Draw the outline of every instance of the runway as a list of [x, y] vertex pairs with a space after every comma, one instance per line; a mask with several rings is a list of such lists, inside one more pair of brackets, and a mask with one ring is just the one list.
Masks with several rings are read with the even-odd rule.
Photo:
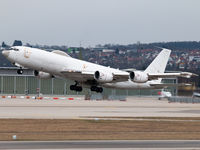
[[162, 149], [162, 148], [173, 149], [178, 149], [178, 148], [182, 149], [191, 148], [193, 149], [200, 148], [200, 141], [193, 140], [181, 141], [168, 141], [170, 140], [164, 141], [149, 141], [143, 140], [145, 141], [137, 140], [127, 140], [121, 141], [123, 140], [118, 140], [116, 141], [53, 141], [29, 142], [24, 141], [6, 142], [0, 142], [0, 149], [90, 149], [127, 149], [131, 148], [146, 149], [153, 149], [157, 148]]
[[59, 99], [60, 100], [45, 99], [41, 100], [29, 99], [7, 99], [9, 98], [4, 99], [0, 99], [0, 118], [7, 118], [30, 119], [75, 119], [82, 118], [82, 119], [90, 117], [125, 117], [200, 117], [200, 104], [173, 103], [168, 103], [167, 99], [159, 101], [156, 97], [128, 97], [127, 101], [110, 101], [106, 100], [102, 101], [87, 101], [80, 98], [76, 99], [72, 101]]

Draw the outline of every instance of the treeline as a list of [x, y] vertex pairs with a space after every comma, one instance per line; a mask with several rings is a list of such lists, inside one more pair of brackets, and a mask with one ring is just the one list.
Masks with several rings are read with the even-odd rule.
[[[154, 49], [157, 47], [167, 48], [173, 50], [200, 50], [200, 41], [176, 41], [174, 42], [165, 42], [147, 43], [142, 43], [138, 42], [133, 44], [124, 45], [114, 44], [108, 44], [102, 45], [100, 44], [96, 45], [96, 48], [102, 48], [120, 50], [128, 50], [145, 49]], [[57, 45], [39, 45], [37, 44], [35, 45], [27, 43], [26, 42], [25, 46], [38, 48], [47, 49], [55, 49], [59, 50], [66, 51], [70, 48], [70, 46], [64, 45], [61, 46]], [[12, 46], [21, 46], [22, 44], [23, 43], [19, 40], [15, 40]], [[1, 47], [10, 47], [4, 42], [3, 42]], [[82, 47], [81, 49], [83, 49]]]
[[133, 44], [125, 45], [111, 44], [99, 45], [97, 46], [111, 49], [119, 49], [123, 50], [124, 48], [124, 50], [131, 49], [129, 50], [134, 49], [155, 49], [157, 47], [167, 48], [173, 50], [200, 50], [200, 41], [181, 41], [179, 42], [165, 42], [149, 43], [140, 43], [140, 42]]

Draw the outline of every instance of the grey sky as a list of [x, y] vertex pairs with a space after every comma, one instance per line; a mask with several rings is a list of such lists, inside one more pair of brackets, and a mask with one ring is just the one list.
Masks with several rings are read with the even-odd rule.
[[4, 41], [9, 44], [10, 44], [16, 39], [22, 40], [24, 43], [28, 42], [34, 44], [39, 43], [37, 44], [78, 46], [81, 40], [84, 46], [109, 43], [124, 44], [136, 43], [138, 41], [145, 42], [149, 42], [193, 40], [200, 41], [200, 0], [0, 0], [0, 42]]

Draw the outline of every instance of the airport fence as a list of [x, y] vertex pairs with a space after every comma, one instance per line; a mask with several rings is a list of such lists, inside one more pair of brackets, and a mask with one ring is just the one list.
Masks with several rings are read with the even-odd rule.
[[200, 98], [194, 97], [177, 97], [173, 96], [175, 97], [169, 97], [168, 100], [171, 104], [173, 102], [180, 103], [200, 103]]
[[[69, 80], [64, 80], [55, 78], [49, 79], [40, 79], [30, 75], [20, 75], [22, 76], [14, 75], [0, 75], [0, 95], [5, 94], [20, 95], [24, 94], [27, 95], [36, 94], [40, 93], [44, 95], [77, 95], [96, 94], [95, 92], [91, 92], [89, 89], [85, 88], [84, 87], [82, 92], [78, 92], [72, 91], [69, 88], [70, 85], [75, 83], [73, 81]], [[159, 90], [152, 90], [154, 89], [148, 90], [150, 89], [144, 90], [125, 90], [104, 88], [104, 90], [103, 94], [106, 96], [112, 95], [123, 96], [135, 96], [149, 95], [151, 96], [158, 95], [158, 91], [161, 91]], [[172, 88], [168, 90], [173, 93], [174, 96], [176, 93], [176, 89]]]

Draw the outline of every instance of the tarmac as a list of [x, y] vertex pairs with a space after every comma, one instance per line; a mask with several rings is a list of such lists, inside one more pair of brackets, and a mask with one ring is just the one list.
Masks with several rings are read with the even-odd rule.
[[[158, 97], [128, 97], [126, 101], [112, 100], [86, 100], [82, 97], [76, 97], [72, 98], [60, 97], [57, 99], [52, 98], [54, 97], [39, 99], [28, 98], [30, 99], [16, 97], [16, 98], [7, 97], [5, 98], [0, 98], [0, 118], [31, 119], [118, 119], [131, 119], [131, 117], [200, 117], [200, 104], [184, 103], [170, 103], [166, 100], [158, 100]], [[200, 141], [196, 140], [180, 140], [176, 141], [164, 140], [163, 141], [157, 140], [114, 140], [116, 141], [110, 140], [91, 141], [87, 140], [87, 141], [20, 141], [0, 141], [0, 149], [64, 149], [82, 150], [90, 149], [103, 150], [107, 149], [110, 150], [114, 149], [119, 150], [127, 149], [146, 150], [146, 149], [150, 150], [157, 149], [162, 150], [171, 149], [199, 149], [200, 145]]]
[[110, 140], [95, 141], [91, 141], [87, 140], [89, 141], [38, 141], [25, 141], [5, 142], [0, 142], [0, 149], [64, 149], [71, 149], [76, 150], [85, 149], [83, 150], [90, 149], [94, 149], [99, 150], [97, 149], [106, 150], [104, 149], [112, 150], [117, 149], [115, 150], [120, 150], [127, 149], [125, 150], [134, 149], [132, 148], [139, 150], [153, 150], [157, 149], [161, 150], [184, 149], [193, 149], [191, 150], [198, 149], [200, 146], [200, 141], [196, 140], [187, 140], [182, 141], [180, 140], [176, 141], [172, 141], [168, 140], [162, 141], [156, 140], [158, 141], [146, 140], [141, 141], [139, 140], [118, 140], [114, 141]]
[[160, 100], [156, 97], [128, 97], [126, 101], [112, 100], [84, 100], [83, 97], [76, 97], [70, 100], [68, 98], [62, 97], [58, 99], [53, 99], [52, 97], [48, 99], [31, 99], [33, 98], [27, 99], [23, 99], [16, 97], [18, 98], [0, 98], [0, 118], [1, 118], [37, 119], [84, 119], [91, 118], [106, 117], [110, 118], [115, 117], [176, 117], [200, 117], [200, 104], [184, 103], [170, 103], [166, 100]]

